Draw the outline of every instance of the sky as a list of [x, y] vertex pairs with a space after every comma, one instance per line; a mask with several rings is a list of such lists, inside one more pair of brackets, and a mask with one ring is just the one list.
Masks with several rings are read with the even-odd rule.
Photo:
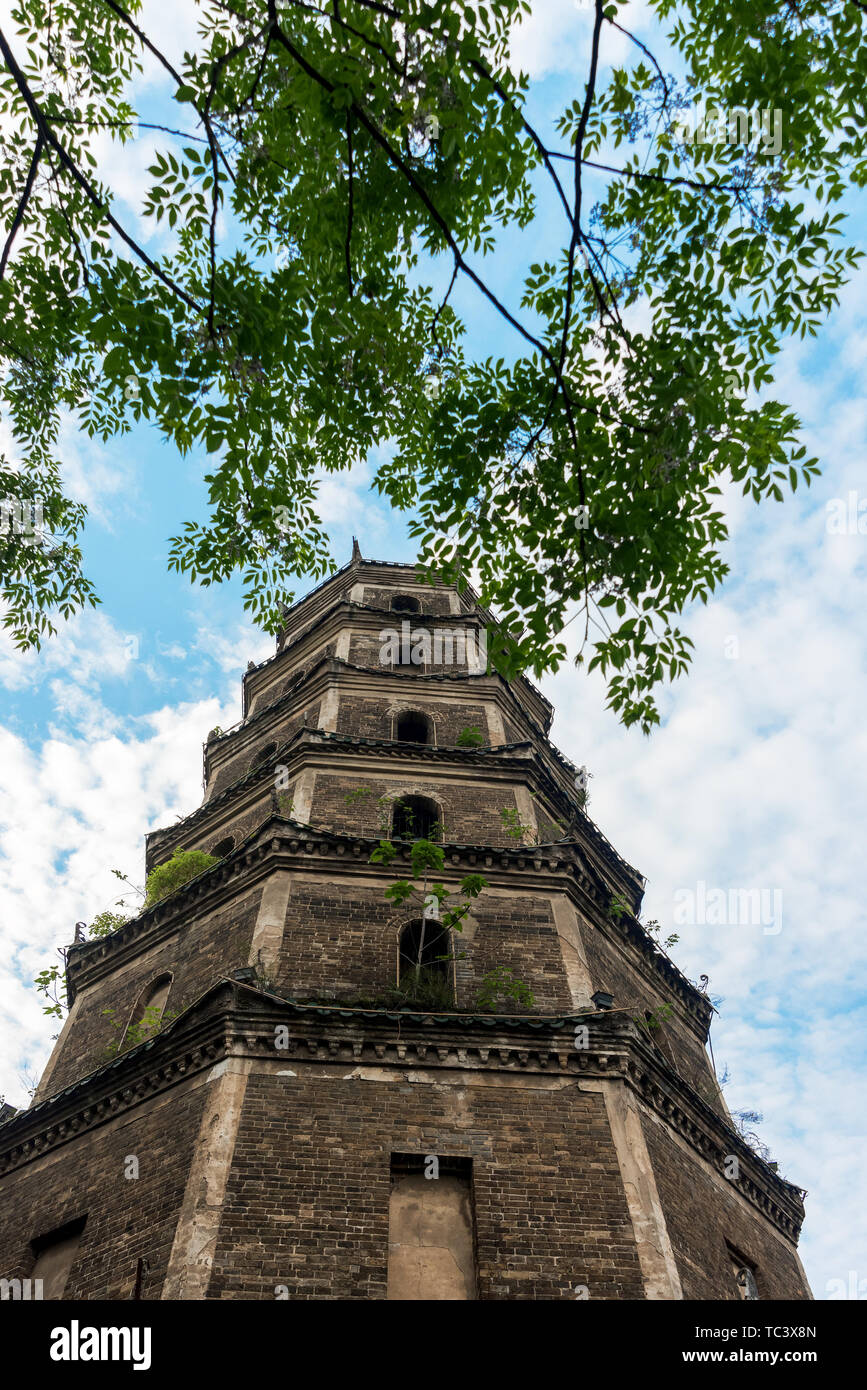
[[[604, 685], [569, 664], [539, 684], [556, 709], [552, 739], [573, 761], [590, 769], [590, 813], [618, 851], [648, 877], [644, 915], [681, 937], [671, 954], [690, 979], [706, 974], [719, 1009], [712, 1026], [713, 1051], [730, 1109], [755, 1109], [765, 1117], [755, 1128], [785, 1177], [808, 1190], [801, 1254], [816, 1298], [867, 1293], [865, 1017], [864, 827], [867, 821], [865, 690], [867, 534], [829, 529], [829, 504], [861, 498], [867, 418], [867, 269], [855, 274], [818, 338], [783, 347], [774, 394], [801, 412], [803, 440], [824, 471], [809, 491], [758, 508], [733, 490], [724, 497], [731, 535], [724, 554], [732, 573], [714, 600], [685, 618], [696, 652], [691, 672], [662, 694], [662, 724], [648, 739], [605, 710]], [[65, 432], [67, 488], [90, 508], [83, 552], [103, 605], [74, 619], [40, 653], [20, 654], [0, 637], [0, 1093], [22, 1106], [49, 1053], [58, 1022], [45, 1016], [31, 980], [73, 936], [74, 924], [112, 905], [118, 896], [114, 867], [142, 883], [145, 832], [194, 810], [202, 798], [201, 744], [209, 728], [240, 718], [240, 678], [248, 660], [261, 661], [275, 646], [243, 616], [239, 583], [203, 590], [166, 570], [168, 539], [202, 505], [202, 456], [182, 457], [145, 426], [105, 446]], [[590, 17], [577, 0], [539, 0], [514, 42], [514, 62], [533, 78], [533, 110], [550, 121], [581, 89]], [[412, 561], [406, 523], [369, 490], [376, 457], [324, 482], [319, 502], [338, 566], [349, 559], [353, 534], [368, 558]], [[107, 143], [102, 152], [130, 219], [148, 236], [140, 211], [142, 176], [150, 156], [145, 139], [122, 155]], [[194, 6], [145, 0], [145, 22], [174, 53], [195, 42]], [[498, 286], [517, 303], [522, 259], [521, 239], [509, 236], [498, 247]], [[762, 920], [736, 922], [713, 907], [734, 890], [758, 891]], [[482, 346], [501, 330], [467, 290], [455, 301]], [[166, 96], [158, 72], [149, 64], [135, 91], [142, 117]], [[629, 5], [628, 21], [645, 41], [657, 32], [647, 5]], [[851, 239], [865, 245], [865, 195], [849, 204]], [[622, 61], [626, 41], [620, 37], [602, 56]]]

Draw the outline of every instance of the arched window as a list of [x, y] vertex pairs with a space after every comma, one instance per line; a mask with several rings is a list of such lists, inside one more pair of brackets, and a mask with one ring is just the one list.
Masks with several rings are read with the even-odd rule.
[[398, 741], [422, 744], [432, 743], [432, 730], [430, 718], [418, 711], [405, 711], [398, 716], [395, 725], [395, 736]]
[[156, 1031], [160, 1024], [172, 983], [172, 974], [166, 973], [151, 981], [140, 994], [125, 1031], [121, 1046], [128, 1044], [134, 1045]]
[[390, 606], [392, 611], [396, 612], [416, 614], [421, 611], [419, 600], [413, 596], [407, 595], [396, 595], [392, 597]]
[[743, 1255], [726, 1241], [735, 1280], [741, 1298], [748, 1301], [760, 1300], [761, 1296], [757, 1283], [755, 1266], [748, 1262]]
[[271, 742], [256, 752], [250, 764], [250, 770], [261, 766], [269, 760], [276, 753], [277, 747], [277, 743]]
[[216, 843], [210, 851], [211, 855], [222, 859], [232, 852], [235, 844], [234, 836], [228, 836]]
[[451, 946], [449, 933], [438, 920], [420, 919], [409, 923], [402, 929], [399, 940], [398, 981], [402, 985], [431, 984], [435, 987], [449, 984], [451, 976]]
[[394, 804], [392, 824], [392, 839], [422, 839], [437, 840], [442, 839], [442, 829], [439, 816], [439, 806], [430, 798], [418, 796], [405, 796]]

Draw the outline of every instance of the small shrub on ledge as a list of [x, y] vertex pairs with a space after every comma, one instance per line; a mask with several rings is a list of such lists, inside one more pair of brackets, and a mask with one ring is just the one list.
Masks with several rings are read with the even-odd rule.
[[495, 1012], [495, 1005], [499, 1003], [510, 1003], [526, 1009], [532, 1009], [535, 1001], [532, 992], [525, 983], [513, 975], [511, 970], [501, 967], [497, 967], [483, 978], [481, 986], [475, 997], [475, 1005], [480, 1011]]
[[169, 860], [157, 866], [147, 875], [146, 886], [145, 910], [166, 898], [207, 869], [221, 861], [216, 857], [199, 850], [176, 850]]
[[485, 741], [479, 726], [475, 725], [470, 725], [462, 729], [459, 733], [456, 739], [456, 747], [469, 748], [478, 747], [484, 745]]

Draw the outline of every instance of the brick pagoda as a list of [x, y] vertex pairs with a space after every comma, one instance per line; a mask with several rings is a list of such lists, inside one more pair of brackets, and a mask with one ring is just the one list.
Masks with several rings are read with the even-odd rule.
[[[148, 871], [180, 849], [208, 850], [217, 864], [110, 936], [68, 948], [69, 1014], [30, 1108], [0, 1121], [0, 1277], [43, 1280], [44, 1297], [96, 1299], [484, 1299], [717, 1300], [810, 1298], [797, 1250], [803, 1194], [758, 1157], [734, 1129], [705, 1050], [712, 1006], [637, 922], [644, 882], [586, 816], [574, 765], [549, 742], [552, 707], [525, 678], [508, 681], [486, 669], [482, 633], [488, 619], [469, 590], [423, 583], [412, 566], [363, 560], [356, 545], [350, 563], [289, 610], [273, 657], [245, 673], [241, 723], [207, 737], [202, 806], [174, 825], [147, 835]], [[441, 840], [443, 885], [454, 894], [467, 874], [485, 877], [458, 934], [443, 930], [434, 907], [395, 906], [384, 890], [408, 871], [413, 839]], [[479, 1003], [479, 993], [499, 969], [528, 987], [534, 1002]], [[387, 656], [382, 633], [410, 624], [412, 649]], [[435, 983], [437, 1004], [413, 1004], [413, 978]], [[392, 864], [370, 861], [383, 833], [398, 849]], [[145, 1008], [162, 1026], [135, 1043]], [[126, 1026], [121, 1052], [111, 1056], [115, 1020]]]

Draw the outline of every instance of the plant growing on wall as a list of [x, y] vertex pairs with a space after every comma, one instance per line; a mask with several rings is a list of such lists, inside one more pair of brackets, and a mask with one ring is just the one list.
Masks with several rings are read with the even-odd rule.
[[504, 832], [508, 838], [533, 844], [538, 842], [538, 838], [532, 828], [521, 821], [519, 812], [514, 808], [502, 808], [499, 813], [504, 828]]
[[[66, 950], [59, 947], [58, 952], [63, 965], [54, 964], [42, 971], [35, 977], [34, 982], [37, 992], [43, 994], [47, 1002], [43, 1009], [44, 1014], [60, 1018], [68, 1007], [66, 983]], [[96, 915], [89, 927], [85, 927], [84, 940], [103, 938], [118, 930], [130, 920], [129, 914], [106, 910]], [[113, 873], [118, 877], [123, 877], [116, 869]], [[114, 905], [123, 906], [122, 900]]]
[[108, 1008], [101, 1011], [103, 1017], [107, 1017], [112, 1028], [119, 1032], [120, 1036], [109, 1044], [106, 1050], [109, 1056], [114, 1057], [133, 1048], [155, 1036], [178, 1015], [177, 1011], [164, 1011], [158, 1006], [148, 1006], [144, 1011], [141, 1019], [125, 1028], [123, 1022], [116, 1017], [116, 1010]]
[[[413, 903], [419, 907], [422, 920], [415, 965], [409, 990], [402, 990], [420, 1005], [431, 1003], [431, 1007], [455, 1007], [447, 981], [434, 979], [434, 973], [424, 969], [422, 964], [429, 921], [437, 923], [443, 932], [462, 931], [462, 922], [474, 900], [487, 884], [484, 876], [479, 874], [466, 875], [462, 880], [457, 894], [450, 893], [441, 882], [431, 880], [442, 870], [445, 856], [443, 848], [428, 839], [418, 839], [412, 843], [410, 854], [411, 877], [396, 879], [385, 888], [385, 897], [398, 908]], [[390, 864], [399, 852], [391, 840], [381, 839], [369, 858], [371, 863]], [[444, 961], [456, 958], [450, 953], [437, 958]]]
[[[445, 853], [439, 842], [444, 838], [442, 823], [437, 822], [431, 827], [430, 836], [413, 840], [410, 851], [410, 876], [396, 879], [385, 888], [385, 897], [398, 908], [413, 906], [418, 908], [422, 921], [411, 985], [394, 993], [420, 1006], [455, 1007], [450, 987], [438, 972], [426, 970], [422, 964], [429, 925], [432, 921], [444, 932], [459, 931], [473, 901], [488, 884], [482, 874], [465, 875], [456, 892], [450, 892], [438, 878], [445, 862]], [[389, 809], [402, 797], [393, 795], [378, 798], [380, 839], [370, 856], [370, 863], [391, 864], [398, 854], [398, 847], [388, 836]], [[363, 802], [376, 795], [371, 788], [361, 787], [345, 795], [346, 804]], [[532, 1005], [533, 997], [526, 985], [512, 977], [513, 998], [523, 998]], [[451, 961], [460, 958], [449, 952], [436, 960]], [[410, 812], [407, 816], [408, 829], [412, 829], [412, 816]]]
[[147, 876], [145, 906], [147, 908], [163, 900], [206, 870], [219, 862], [215, 856], [196, 850], [175, 850], [171, 858], [164, 863], [155, 867]]
[[[402, 906], [413, 900], [417, 901], [421, 908], [437, 911], [442, 926], [447, 929], [462, 930], [460, 924], [469, 910], [471, 902], [486, 885], [486, 879], [480, 874], [467, 875], [462, 879], [457, 895], [450, 893], [441, 882], [430, 882], [431, 876], [441, 871], [446, 856], [442, 847], [427, 839], [418, 839], [412, 843], [410, 852], [411, 878], [401, 878], [388, 885], [384, 895], [397, 906]], [[399, 851], [390, 840], [381, 839], [369, 858], [371, 863], [391, 864]], [[446, 908], [446, 901], [457, 896], [461, 899], [455, 906]], [[431, 899], [436, 899], [437, 908], [433, 907]]]
[[42, 1007], [45, 1015], [61, 1018], [68, 1006], [65, 973], [65, 952], [59, 949], [58, 953], [63, 961], [63, 969], [55, 964], [38, 973], [33, 982], [38, 992], [42, 993], [48, 1002]]
[[[642, 924], [647, 932], [658, 942], [659, 941], [662, 929], [658, 921], [651, 919], [646, 923]], [[679, 942], [679, 935], [674, 933], [667, 936], [661, 943], [666, 951], [670, 949]]]
[[[514, 808], [501, 808], [500, 815], [504, 828], [505, 833], [509, 838], [534, 846], [550, 842], [550, 836], [544, 836], [530, 825], [523, 822], [518, 811]], [[561, 837], [565, 837], [568, 833], [569, 828], [566, 823], [555, 818], [546, 816], [544, 828], [560, 832]]]
[[468, 748], [481, 746], [486, 742], [478, 725], [471, 725], [463, 728], [459, 733], [455, 741], [457, 747], [464, 747]]
[[[387, 839], [389, 835], [392, 809], [404, 801], [404, 796], [400, 794], [390, 794], [376, 798], [374, 803], [377, 815], [376, 832], [382, 839]], [[376, 795], [373, 789], [363, 786], [344, 795], [344, 802], [348, 805], [370, 802]], [[429, 828], [428, 840], [441, 842], [446, 838], [444, 824], [440, 821], [436, 821]], [[404, 817], [407, 832], [410, 836], [414, 828], [415, 816], [411, 807], [407, 805], [404, 809]]]
[[88, 939], [101, 938], [112, 934], [126, 924], [131, 919], [127, 913], [116, 913], [109, 910], [98, 914], [90, 925], [88, 932]]
[[475, 998], [476, 1007], [484, 1011], [493, 1011], [495, 1004], [501, 1001], [511, 1001], [524, 1007], [531, 1008], [535, 1002], [533, 994], [527, 985], [513, 974], [510, 969], [498, 966], [484, 977]]
[[640, 1027], [649, 1032], [654, 1032], [661, 1028], [662, 1024], [673, 1016], [674, 1012], [673, 1006], [669, 1003], [664, 1003], [655, 1010], [648, 1011], [645, 1017], [633, 1016], [633, 1021]]
[[771, 1152], [767, 1145], [760, 1139], [751, 1126], [762, 1123], [764, 1119], [763, 1113], [752, 1110], [745, 1109], [731, 1112], [736, 1130], [744, 1140], [763, 1161], [769, 1162]]
[[[670, 934], [661, 942], [659, 941], [662, 929], [658, 920], [652, 919], [645, 923], [641, 923], [639, 917], [634, 917], [656, 943], [661, 945], [668, 952], [679, 940], [679, 934]], [[607, 914], [613, 919], [617, 920], [624, 916], [633, 917], [633, 910], [628, 901], [621, 894], [612, 894]]]

